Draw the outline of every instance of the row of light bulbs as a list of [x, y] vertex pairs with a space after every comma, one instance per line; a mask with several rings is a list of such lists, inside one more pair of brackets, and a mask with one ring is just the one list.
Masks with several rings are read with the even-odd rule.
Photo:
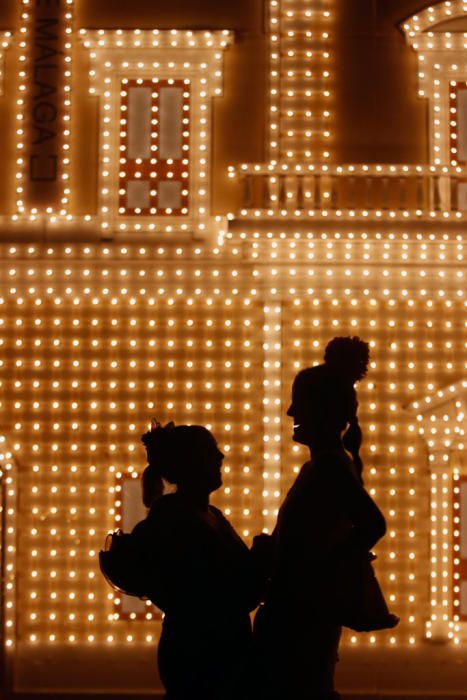
[[[311, 10], [298, 1], [285, 3], [280, 0], [269, 0], [270, 55], [269, 96], [269, 159], [276, 159], [305, 161], [310, 159], [325, 161], [331, 156], [327, 143], [331, 135], [329, 124], [331, 114], [327, 104], [331, 95], [329, 87], [331, 76], [328, 66], [330, 57], [330, 35], [328, 29], [331, 17], [330, 4]], [[307, 49], [297, 49], [296, 38], [309, 44]], [[303, 89], [297, 89], [296, 82], [301, 78], [307, 86]], [[298, 61], [302, 61], [307, 67], [297, 67]], [[318, 23], [326, 30], [317, 30]]]

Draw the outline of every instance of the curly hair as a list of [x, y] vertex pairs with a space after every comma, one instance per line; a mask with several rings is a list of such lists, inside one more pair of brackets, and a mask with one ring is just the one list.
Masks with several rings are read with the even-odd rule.
[[328, 429], [333, 428], [341, 430], [355, 417], [357, 408], [357, 398], [354, 386], [355, 382], [363, 378], [367, 371], [369, 359], [369, 345], [357, 337], [336, 337], [328, 343], [325, 350], [324, 363], [313, 367], [307, 368], [299, 372], [294, 381], [294, 397], [312, 416], [316, 424]]

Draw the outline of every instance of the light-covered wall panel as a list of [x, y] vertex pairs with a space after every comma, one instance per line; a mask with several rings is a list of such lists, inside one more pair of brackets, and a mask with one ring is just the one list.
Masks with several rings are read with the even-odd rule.
[[[111, 280], [85, 284], [82, 268], [69, 265], [70, 287], [60, 281], [65, 269], [56, 269], [50, 286], [37, 280], [33, 292], [0, 285], [0, 336], [4, 354], [0, 367], [1, 422], [20, 464], [21, 495], [19, 521], [18, 566], [22, 574], [16, 605], [18, 623], [17, 638], [34, 655], [34, 645], [53, 644], [67, 645], [149, 643], [156, 641], [150, 619], [140, 623], [114, 618], [113, 594], [98, 570], [97, 554], [109, 529], [115, 528], [116, 501], [121, 498], [115, 489], [116, 476], [140, 474], [146, 465], [145, 450], [139, 439], [153, 415], [161, 421], [197, 423], [210, 427], [224, 453], [224, 486], [214, 500], [247, 540], [262, 528], [262, 306], [225, 290], [221, 295], [206, 291], [201, 297], [193, 294], [194, 289], [173, 289], [163, 294], [151, 285], [143, 297], [137, 269], [124, 281], [124, 268], [111, 270]], [[34, 264], [36, 277], [48, 277], [49, 266]], [[18, 283], [28, 270], [18, 271]]]
[[[424, 395], [462, 375], [465, 361], [464, 334], [465, 310], [463, 301], [450, 298], [440, 301], [424, 300], [415, 292], [403, 299], [394, 290], [389, 298], [362, 298], [361, 294], [342, 295], [340, 290], [330, 297], [317, 292], [305, 300], [300, 294], [283, 309], [284, 356], [282, 390], [283, 407], [289, 402], [293, 377], [300, 368], [321, 362], [326, 343], [335, 335], [358, 335], [371, 343], [371, 365], [368, 376], [358, 385], [359, 409], [364, 436], [363, 453], [365, 484], [385, 514], [389, 532], [376, 549], [378, 556], [376, 568], [392, 609], [401, 617], [401, 625], [396, 630], [370, 635], [345, 634], [349, 644], [416, 644], [430, 615], [429, 585], [430, 555], [430, 522], [429, 517], [431, 484], [425, 444], [419, 439], [414, 412], [405, 410], [413, 398]], [[289, 424], [285, 423], [282, 434], [283, 493], [307, 457], [305, 449], [291, 443], [292, 419]]]

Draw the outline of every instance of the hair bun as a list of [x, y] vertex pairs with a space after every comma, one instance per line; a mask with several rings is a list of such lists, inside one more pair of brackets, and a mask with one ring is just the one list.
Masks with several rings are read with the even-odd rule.
[[141, 436], [141, 440], [147, 449], [152, 449], [156, 448], [167, 441], [171, 436], [175, 426], [172, 421], [163, 426], [158, 421], [152, 421], [151, 426], [152, 424], [151, 430], [148, 431]]
[[353, 383], [363, 378], [367, 372], [369, 360], [369, 344], [362, 340], [358, 336], [352, 337], [337, 337], [331, 340], [326, 347], [324, 357], [325, 365], [334, 373], [347, 378]]

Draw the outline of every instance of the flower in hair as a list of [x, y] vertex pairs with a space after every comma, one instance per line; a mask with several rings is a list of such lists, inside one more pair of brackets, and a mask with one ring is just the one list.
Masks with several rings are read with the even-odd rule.
[[141, 436], [141, 440], [145, 446], [148, 458], [150, 464], [154, 461], [157, 450], [175, 428], [175, 424], [172, 420], [164, 426], [156, 420], [154, 418], [151, 422], [151, 429]]

